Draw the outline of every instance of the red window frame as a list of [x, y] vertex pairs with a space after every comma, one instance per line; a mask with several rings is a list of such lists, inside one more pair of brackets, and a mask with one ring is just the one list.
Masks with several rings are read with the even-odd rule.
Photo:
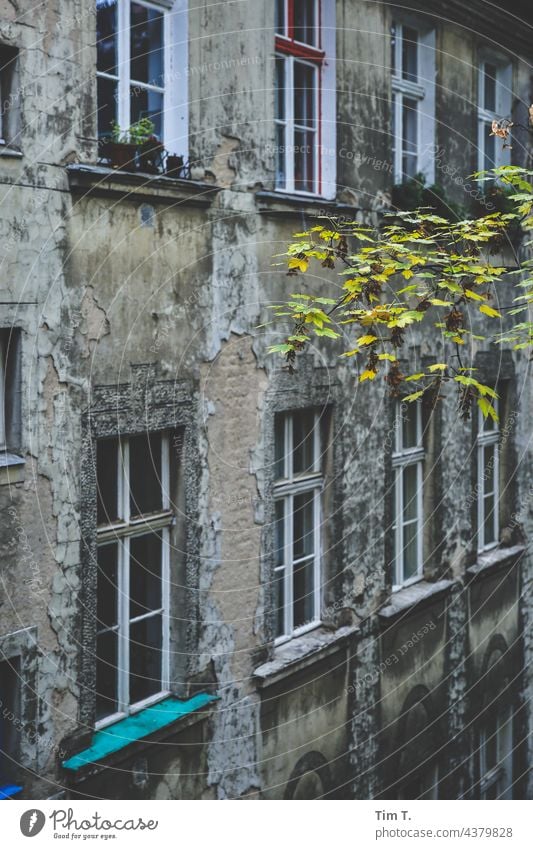
[[313, 63], [317, 67], [318, 73], [318, 89], [317, 93], [318, 111], [317, 120], [318, 124], [317, 131], [317, 141], [319, 148], [317, 178], [317, 194], [321, 194], [322, 186], [322, 164], [320, 152], [322, 147], [322, 114], [321, 71], [325, 58], [325, 51], [321, 48], [322, 38], [322, 0], [315, 0], [317, 21], [316, 27], [318, 31], [318, 48], [295, 40], [295, 5], [298, 0], [285, 0], [287, 35], [283, 35], [276, 32], [275, 37], [275, 51], [280, 54], [306, 60]]

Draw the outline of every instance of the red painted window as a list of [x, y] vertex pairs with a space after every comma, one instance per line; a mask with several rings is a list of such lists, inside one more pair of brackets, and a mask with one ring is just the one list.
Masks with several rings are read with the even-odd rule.
[[276, 35], [275, 39], [276, 55], [276, 187], [281, 190], [318, 194], [321, 190], [320, 150], [321, 146], [321, 110], [320, 97], [321, 75], [325, 54], [321, 46], [321, 0], [276, 0]]

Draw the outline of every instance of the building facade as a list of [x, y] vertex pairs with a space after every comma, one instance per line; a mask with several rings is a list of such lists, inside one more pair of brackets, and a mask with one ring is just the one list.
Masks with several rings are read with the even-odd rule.
[[[278, 259], [293, 235], [329, 214], [377, 225], [395, 187], [413, 178], [440, 185], [449, 202], [469, 207], [479, 189], [466, 175], [493, 164], [530, 163], [528, 130], [515, 128], [511, 151], [489, 134], [494, 115], [526, 126], [531, 93], [530, 12], [476, 2], [384, 3], [374, 0], [301, 0], [187, 5], [185, 0], [50, 0], [29, 12], [23, 3], [0, 0], [1, 99], [0, 218], [4, 246], [0, 321], [2, 465], [0, 469], [0, 785], [4, 797], [80, 799], [531, 798], [532, 563], [526, 549], [533, 521], [528, 433], [532, 409], [527, 352], [510, 352], [479, 342], [475, 367], [500, 396], [498, 425], [460, 420], [451, 391], [434, 410], [399, 404], [379, 385], [359, 384], [356, 366], [331, 345], [307, 350], [291, 375], [267, 349], [284, 338], [269, 309], [295, 286]], [[120, 163], [109, 137], [114, 122], [125, 131], [148, 117], [156, 140], [124, 150]], [[404, 348], [410, 363], [440, 361], [442, 342], [422, 333]], [[325, 269], [323, 279], [303, 278], [297, 284], [314, 293], [336, 278]], [[159, 143], [176, 158], [162, 161]]]

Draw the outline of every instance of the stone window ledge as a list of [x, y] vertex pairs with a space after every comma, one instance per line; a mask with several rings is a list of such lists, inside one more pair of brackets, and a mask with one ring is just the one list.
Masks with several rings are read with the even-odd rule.
[[206, 717], [206, 709], [220, 697], [204, 693], [199, 693], [189, 699], [185, 700], [169, 697], [95, 732], [88, 747], [65, 760], [62, 764], [64, 770], [74, 776], [75, 780], [79, 781], [106, 768], [112, 763], [131, 755], [134, 743], [147, 744], [157, 738], [153, 737], [159, 733], [157, 739], [174, 732], [179, 722], [180, 730]]
[[0, 157], [10, 158], [15, 159], [22, 159], [23, 155], [21, 151], [11, 147], [2, 145], [0, 148]]
[[253, 675], [257, 685], [261, 689], [272, 685], [286, 677], [311, 665], [336, 652], [341, 648], [348, 638], [359, 632], [359, 627], [345, 626], [333, 631], [320, 627], [299, 637], [293, 639], [276, 648], [274, 659], [263, 664], [255, 669]]
[[299, 217], [303, 214], [312, 217], [330, 214], [337, 215], [341, 213], [355, 220], [358, 208], [329, 199], [314, 196], [262, 190], [255, 193], [256, 202], [260, 213], [279, 215], [295, 215]]
[[102, 166], [95, 166], [87, 164], [74, 164], [66, 167], [71, 192], [83, 196], [113, 198], [123, 200], [140, 200], [152, 202], [161, 202], [175, 207], [184, 206], [209, 207], [220, 188], [212, 184], [192, 180], [168, 177], [163, 175], [152, 175], [123, 171]]
[[484, 577], [507, 566], [510, 566], [519, 561], [525, 553], [526, 549], [524, 545], [517, 545], [507, 548], [498, 547], [479, 555], [476, 562], [467, 569], [467, 574], [473, 578]]
[[384, 620], [388, 620], [407, 612], [411, 609], [417, 607], [432, 603], [440, 597], [446, 595], [455, 582], [451, 580], [442, 580], [433, 583], [421, 581], [403, 589], [397, 591], [390, 598], [388, 604], [383, 607], [378, 611], [378, 615]]
[[24, 481], [25, 462], [24, 458], [8, 451], [0, 451], [0, 485], [15, 484]]

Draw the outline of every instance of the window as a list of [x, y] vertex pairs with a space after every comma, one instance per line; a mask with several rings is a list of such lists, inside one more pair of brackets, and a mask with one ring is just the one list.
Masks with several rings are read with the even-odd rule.
[[[336, 157], [335, 144], [335, 125], [334, 26], [331, 21], [335, 14], [334, 3], [329, 0], [276, 0], [275, 44], [276, 50], [275, 114], [276, 136], [276, 188], [285, 191], [329, 196], [335, 193], [334, 161]], [[324, 15], [330, 23], [328, 27], [324, 27]], [[326, 132], [328, 145], [323, 144]]]
[[396, 421], [396, 445], [392, 460], [394, 479], [394, 520], [393, 524], [394, 544], [394, 584], [396, 588], [412, 583], [422, 577], [423, 567], [423, 479], [425, 452], [423, 443], [422, 422], [422, 408], [420, 403], [406, 404], [398, 403]]
[[17, 92], [16, 75], [16, 67], [18, 52], [15, 48], [5, 45], [0, 45], [0, 145], [6, 145], [12, 143], [17, 137], [19, 130], [17, 124], [18, 104], [19, 96]]
[[13, 659], [0, 662], [0, 798], [4, 798], [1, 790], [14, 784], [15, 775], [18, 771], [19, 760], [19, 740], [21, 723], [20, 712], [19, 659]]
[[274, 573], [276, 624], [275, 630], [277, 639], [281, 641], [311, 628], [319, 623], [321, 594], [321, 548], [322, 492], [323, 488], [321, 418], [320, 410], [308, 409], [276, 416], [275, 429], [276, 480], [274, 486], [275, 512], [275, 554]]
[[[499, 440], [500, 436], [498, 424], [490, 416], [485, 419], [480, 411], [478, 411], [477, 458], [478, 481], [477, 486], [478, 522], [478, 550], [483, 551], [491, 548], [498, 544], [499, 538]], [[499, 406], [497, 400], [493, 400], [493, 405], [498, 414]]]
[[507, 62], [490, 57], [481, 59], [479, 68], [478, 91], [478, 126], [479, 130], [478, 147], [478, 170], [484, 170], [489, 169], [510, 163], [510, 150], [503, 147], [502, 140], [492, 135], [492, 121], [511, 117], [512, 103], [512, 66]]
[[179, 85], [174, 81], [185, 78], [186, 57], [181, 46], [186, 40], [184, 11], [173, 13], [171, 0], [148, 2], [139, 0], [97, 0], [97, 59], [98, 137], [110, 135], [112, 123], [117, 122], [123, 131], [142, 118], [148, 118], [154, 122], [156, 135], [168, 145], [183, 146], [185, 125], [184, 104], [179, 102]]
[[13, 328], [0, 329], [0, 451], [20, 449], [20, 389], [19, 352], [20, 332]]
[[512, 757], [513, 753], [512, 732], [512, 712], [509, 710], [493, 714], [486, 722], [481, 732], [479, 753], [480, 765], [480, 799], [512, 799], [512, 776], [513, 768]]
[[435, 39], [434, 32], [420, 27], [415, 27], [394, 21], [391, 32], [392, 104], [392, 137], [394, 170], [396, 183], [411, 179], [422, 172], [431, 184], [434, 180], [435, 87]]
[[98, 537], [96, 687], [97, 720], [113, 720], [143, 706], [168, 691], [169, 530], [174, 518], [169, 505], [169, 437], [161, 432], [120, 438], [105, 439], [97, 441], [97, 507]]

